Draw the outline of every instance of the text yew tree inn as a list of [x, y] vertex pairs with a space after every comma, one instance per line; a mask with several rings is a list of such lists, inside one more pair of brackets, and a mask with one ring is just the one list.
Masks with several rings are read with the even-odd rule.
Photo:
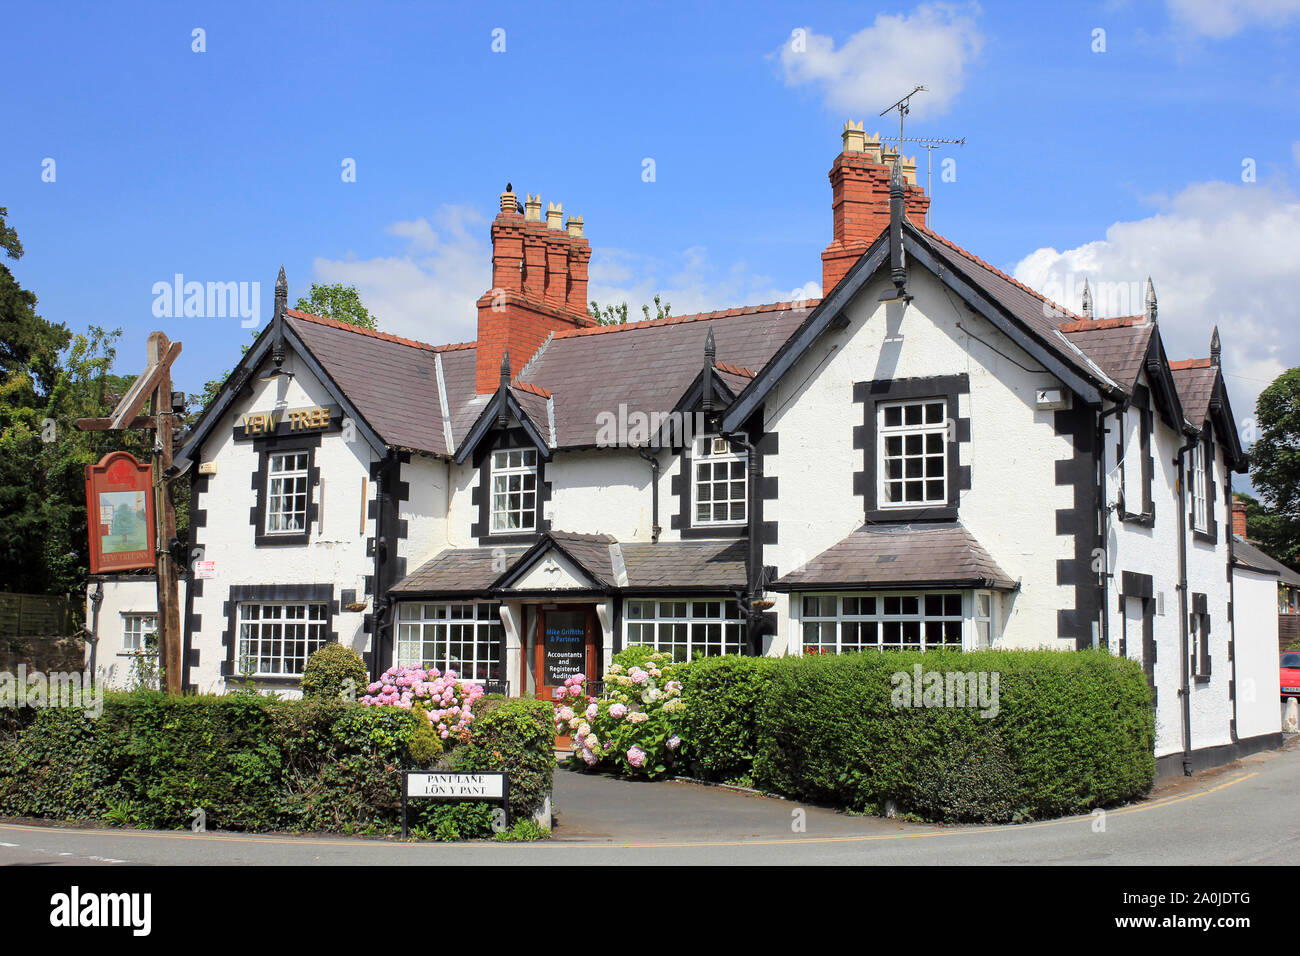
[[[888, 649], [1102, 647], [1142, 662], [1155, 693], [1161, 771], [1218, 761], [1277, 742], [1275, 575], [1233, 555], [1231, 481], [1247, 467], [1224, 386], [1217, 332], [1204, 356], [1170, 361], [1162, 341], [1156, 295], [1149, 282], [1142, 315], [1093, 318], [1090, 302], [1056, 305], [926, 227], [930, 198], [916, 183], [915, 164], [850, 123], [830, 171], [833, 234], [822, 255], [824, 297], [602, 327], [587, 314], [589, 247], [582, 218], [506, 190], [491, 226], [493, 282], [479, 300], [476, 342], [430, 345], [287, 309], [284, 275], [277, 285], [275, 317], [221, 387], [179, 454], [190, 474], [194, 558], [184, 594], [184, 685], [218, 692], [236, 678], [292, 691], [312, 650], [334, 640], [361, 651], [375, 675], [394, 664], [424, 663], [518, 694], [544, 696], [578, 670], [598, 679], [620, 647], [645, 643], [680, 658], [729, 653], [781, 655]], [[121, 651], [129, 650], [154, 609], [149, 583], [107, 578], [104, 617], [121, 613]], [[99, 661], [113, 661], [111, 626]]]

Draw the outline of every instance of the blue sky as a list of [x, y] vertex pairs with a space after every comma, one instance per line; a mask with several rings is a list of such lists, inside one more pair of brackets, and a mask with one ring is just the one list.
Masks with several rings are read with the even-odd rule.
[[[152, 286], [181, 272], [188, 281], [261, 282], [261, 318], [269, 318], [276, 270], [286, 265], [292, 302], [315, 280], [356, 283], [386, 330], [435, 342], [473, 339], [473, 299], [489, 286], [488, 223], [505, 182], [583, 215], [593, 248], [592, 293], [638, 303], [663, 290], [679, 312], [771, 301], [820, 280], [820, 252], [831, 236], [829, 171], [845, 117], [892, 134], [897, 120], [875, 114], [920, 82], [908, 135], [968, 138], [968, 146], [935, 156], [956, 159], [956, 181], [933, 183], [933, 226], [987, 260], [1046, 290], [1073, 289], [1084, 274], [1121, 296], [1152, 273], [1172, 358], [1207, 354], [1210, 327], [1220, 324], [1237, 417], [1246, 418], [1261, 385], [1300, 359], [1293, 323], [1300, 213], [1294, 190], [1300, 154], [1299, 0], [1171, 0], [1166, 3], [802, 4], [479, 4], [80, 4], [12, 6], [6, 13], [5, 147], [0, 153], [0, 198], [28, 253], [11, 267], [47, 316], [80, 331], [92, 323], [123, 330], [121, 370], [134, 371], [148, 331], [159, 326], [185, 344], [177, 386], [192, 391], [233, 364], [249, 334], [235, 318], [154, 318]], [[356, 182], [341, 181], [344, 160], [356, 160]], [[492, 52], [493, 30], [505, 30], [505, 52]], [[193, 52], [193, 29], [203, 29], [206, 51]], [[642, 181], [644, 159], [655, 160], [655, 181]], [[54, 182], [42, 181], [45, 160], [54, 159]]]

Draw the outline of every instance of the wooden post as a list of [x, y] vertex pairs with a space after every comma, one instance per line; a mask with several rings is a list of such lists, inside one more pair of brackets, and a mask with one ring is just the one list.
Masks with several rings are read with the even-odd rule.
[[[165, 690], [171, 694], [180, 694], [182, 690], [182, 644], [178, 591], [178, 570], [169, 546], [176, 533], [176, 523], [170, 483], [166, 473], [172, 467], [173, 455], [172, 443], [173, 433], [170, 366], [166, 363], [164, 372], [153, 391], [151, 411], [155, 420], [153, 458], [153, 473], [157, 530], [157, 562], [156, 575], [159, 651], [164, 668]], [[148, 364], [152, 366], [164, 365], [163, 359], [170, 346], [169, 338], [159, 330], [148, 337], [147, 354]]]

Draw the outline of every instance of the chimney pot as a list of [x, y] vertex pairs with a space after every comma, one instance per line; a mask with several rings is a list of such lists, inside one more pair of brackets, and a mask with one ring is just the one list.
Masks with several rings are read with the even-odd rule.
[[504, 214], [510, 214], [512, 215], [517, 213], [517, 197], [513, 192], [509, 183], [507, 189], [500, 194], [500, 212]]
[[562, 203], [547, 203], [546, 223], [547, 229], [558, 230], [562, 229]]
[[851, 152], [860, 153], [865, 151], [865, 135], [862, 121], [856, 122], [849, 120], [845, 122], [842, 137], [844, 153]]
[[1232, 516], [1233, 520], [1233, 535], [1244, 540], [1247, 536], [1247, 506], [1244, 502], [1234, 499]]
[[541, 203], [540, 194], [534, 196], [531, 194], [526, 194], [525, 211], [525, 221], [541, 222]]
[[575, 238], [581, 238], [583, 235], [584, 220], [582, 216], [578, 216], [570, 215], [567, 221], [566, 227], [568, 235]]

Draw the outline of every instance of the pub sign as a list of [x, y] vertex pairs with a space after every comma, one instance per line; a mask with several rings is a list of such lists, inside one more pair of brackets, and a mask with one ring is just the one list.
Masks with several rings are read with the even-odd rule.
[[139, 463], [130, 453], [119, 451], [107, 454], [97, 464], [86, 467], [86, 490], [90, 570], [91, 574], [156, 567], [156, 537], [151, 465]]

